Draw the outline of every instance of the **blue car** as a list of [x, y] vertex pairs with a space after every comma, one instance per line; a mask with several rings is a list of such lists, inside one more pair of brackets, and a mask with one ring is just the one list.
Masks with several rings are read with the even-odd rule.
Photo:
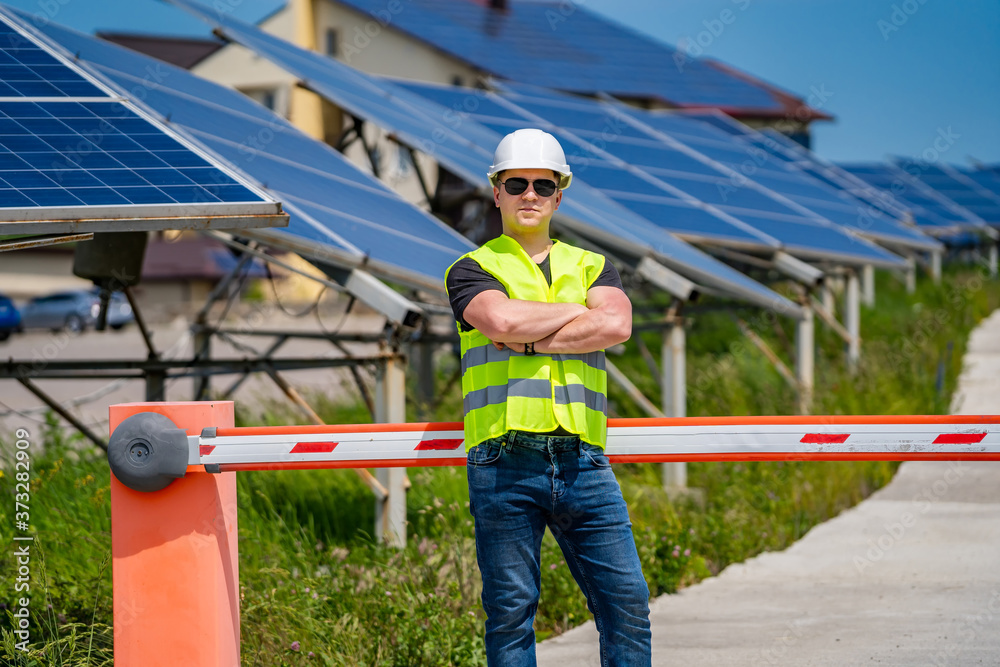
[[[44, 328], [56, 331], [65, 329], [73, 333], [78, 333], [95, 326], [100, 310], [100, 300], [98, 291], [94, 289], [60, 292], [31, 299], [21, 310], [21, 326], [25, 329], [35, 329]], [[119, 292], [114, 292], [108, 307], [107, 324], [113, 329], [120, 329], [135, 318], [125, 296]]]
[[21, 324], [21, 316], [19, 310], [10, 298], [0, 293], [0, 342], [8, 339], [11, 333], [20, 330]]

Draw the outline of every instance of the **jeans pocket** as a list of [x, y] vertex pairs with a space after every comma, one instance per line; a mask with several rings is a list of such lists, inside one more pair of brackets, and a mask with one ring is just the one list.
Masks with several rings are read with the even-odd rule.
[[467, 464], [471, 466], [483, 466], [495, 464], [501, 457], [503, 450], [502, 439], [498, 439], [494, 438], [483, 442], [470, 449], [467, 455]]
[[582, 456], [589, 460], [595, 467], [602, 468], [607, 468], [611, 466], [610, 462], [604, 452], [604, 449], [595, 445], [581, 441], [581, 448]]

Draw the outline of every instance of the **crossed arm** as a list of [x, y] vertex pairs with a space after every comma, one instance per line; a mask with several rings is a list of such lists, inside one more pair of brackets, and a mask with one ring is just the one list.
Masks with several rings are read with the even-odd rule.
[[495, 290], [484, 291], [472, 299], [464, 312], [464, 319], [500, 347], [507, 346], [516, 351], [523, 351], [525, 343], [534, 342], [535, 352], [578, 354], [598, 351], [628, 340], [631, 334], [632, 316], [631, 303], [623, 291], [617, 287], [601, 286], [592, 288], [587, 292], [587, 306], [574, 303], [549, 303], [512, 299], [502, 292]]

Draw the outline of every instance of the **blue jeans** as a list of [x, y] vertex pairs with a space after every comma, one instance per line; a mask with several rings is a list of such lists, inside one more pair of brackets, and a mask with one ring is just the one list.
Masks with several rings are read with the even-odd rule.
[[649, 666], [651, 661], [648, 591], [637, 553], [626, 506], [610, 464], [600, 448], [580, 441], [577, 436], [550, 436], [515, 431], [484, 442], [469, 450], [467, 467], [471, 512], [475, 520], [477, 557], [483, 580], [482, 602], [486, 615], [486, 653], [490, 667], [535, 666], [535, 640], [533, 622], [540, 593], [540, 553], [543, 534], [547, 525], [560, 546], [574, 578], [586, 596], [600, 635], [601, 666]]

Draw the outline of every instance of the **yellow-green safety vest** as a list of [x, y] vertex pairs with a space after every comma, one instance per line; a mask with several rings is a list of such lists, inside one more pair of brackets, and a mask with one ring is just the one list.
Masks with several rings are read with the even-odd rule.
[[[459, 324], [466, 451], [483, 441], [503, 434], [514, 429], [540, 433], [550, 432], [560, 427], [590, 443], [604, 448], [607, 434], [607, 377], [604, 350], [583, 354], [538, 354], [530, 356], [507, 349], [497, 350], [490, 340], [477, 330], [463, 331]], [[555, 241], [549, 253], [552, 283], [550, 287], [540, 268], [513, 238], [503, 235], [464, 256], [472, 259], [504, 285], [509, 298], [551, 303], [572, 302], [586, 305], [587, 291], [604, 269], [605, 258], [601, 255]]]

